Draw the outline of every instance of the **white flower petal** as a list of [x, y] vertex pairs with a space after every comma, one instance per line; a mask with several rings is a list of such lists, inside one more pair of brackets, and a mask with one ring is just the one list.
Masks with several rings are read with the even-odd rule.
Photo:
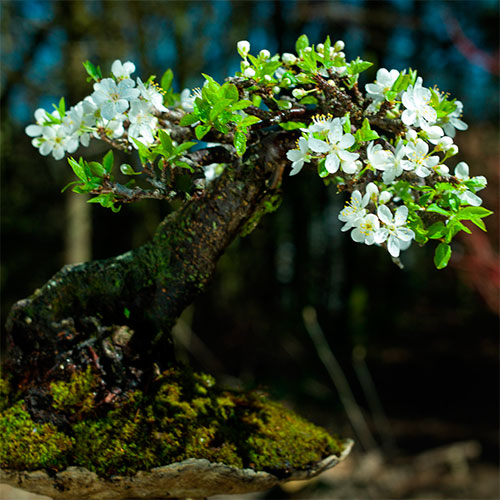
[[384, 223], [388, 225], [392, 225], [394, 222], [392, 214], [390, 210], [387, 206], [383, 205], [379, 205], [377, 209], [377, 214], [380, 220]]
[[330, 146], [324, 141], [314, 138], [311, 137], [308, 142], [309, 148], [313, 151], [319, 153], [324, 153], [329, 151], [330, 150]]

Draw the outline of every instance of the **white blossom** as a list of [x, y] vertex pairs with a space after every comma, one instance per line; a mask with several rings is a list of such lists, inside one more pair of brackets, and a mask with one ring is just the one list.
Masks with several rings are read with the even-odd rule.
[[350, 133], [344, 134], [341, 121], [338, 119], [334, 119], [331, 124], [326, 141], [312, 137], [309, 138], [309, 148], [313, 151], [317, 153], [327, 154], [325, 164], [326, 170], [330, 173], [335, 173], [340, 168], [346, 173], [352, 174], [357, 171], [357, 166], [354, 161], [359, 158], [359, 154], [345, 151], [354, 144], [355, 140], [354, 136]]
[[[73, 139], [87, 147], [90, 141], [90, 134], [85, 125], [85, 114], [83, 102], [79, 102], [69, 110], [63, 120], [63, 126], [65, 127], [67, 134], [73, 136]], [[71, 153], [72, 146], [67, 151]]]
[[397, 70], [393, 69], [389, 71], [385, 68], [381, 68], [377, 71], [375, 83], [371, 83], [364, 85], [367, 92], [367, 96], [371, 98], [376, 102], [384, 101], [385, 95], [389, 90], [390, 91], [393, 85], [398, 78], [400, 73]]
[[116, 139], [122, 137], [125, 132], [124, 126], [123, 124], [126, 119], [126, 116], [122, 114], [116, 116], [111, 120], [105, 120], [99, 119], [96, 124], [99, 129], [99, 133], [98, 132], [94, 132], [94, 137], [100, 138], [99, 134], [101, 132], [109, 138], [112, 139]]
[[367, 156], [368, 164], [374, 168], [380, 170], [385, 170], [389, 159], [388, 152], [384, 150], [380, 144], [375, 144], [374, 142], [370, 142], [367, 147]]
[[147, 103], [143, 101], [133, 101], [128, 115], [130, 122], [128, 133], [129, 137], [139, 140], [143, 139], [146, 143], [150, 144], [154, 142], [153, 132], [156, 127], [158, 121], [151, 111], [151, 106]]
[[112, 63], [111, 70], [112, 74], [119, 80], [129, 78], [132, 73], [135, 72], [135, 66], [132, 62], [128, 61], [123, 64], [120, 60], [116, 60]]
[[287, 152], [287, 157], [292, 163], [292, 169], [289, 175], [295, 175], [300, 172], [302, 168], [304, 163], [309, 161], [309, 156], [308, 158], [309, 150], [308, 141], [304, 137], [300, 137], [298, 141], [298, 149], [291, 150]]
[[26, 134], [31, 137], [36, 137], [42, 135], [44, 125], [48, 120], [47, 115], [47, 111], [42, 108], [38, 108], [34, 113], [36, 124], [32, 124], [28, 125], [25, 129]]
[[139, 98], [140, 91], [134, 87], [134, 82], [130, 79], [119, 80], [118, 85], [112, 78], [106, 78], [94, 84], [94, 91], [91, 96], [96, 105], [100, 108], [102, 117], [105, 119], [110, 120], [114, 118], [116, 114], [125, 112], [129, 107], [129, 101]]
[[69, 146], [70, 152], [74, 152], [79, 143], [77, 141], [75, 149], [73, 140], [69, 145], [66, 131], [62, 125], [56, 124], [55, 125], [43, 127], [42, 136], [33, 140], [33, 144], [35, 147], [39, 147], [40, 152], [44, 157], [52, 153], [54, 159], [59, 160], [63, 158], [67, 150], [66, 147]]
[[[480, 206], [482, 203], [482, 199], [464, 185], [461, 185], [455, 192], [463, 203], [464, 204], [468, 204], [472, 206]], [[469, 165], [465, 162], [461, 162], [456, 165], [454, 175], [462, 181], [466, 181], [470, 179], [469, 174]], [[483, 176], [477, 176], [473, 178], [481, 184], [473, 190], [477, 192], [487, 186], [487, 179]]]
[[158, 88], [151, 84], [146, 87], [140, 78], [137, 78], [137, 87], [139, 90], [141, 99], [148, 103], [150, 103], [157, 111], [162, 112], [167, 111], [167, 108], [163, 104], [163, 96], [158, 89]]
[[418, 79], [414, 86], [410, 85], [406, 91], [402, 94], [402, 100], [403, 106], [406, 108], [403, 112], [401, 118], [404, 124], [408, 126], [414, 125], [418, 127], [422, 127], [422, 124], [427, 125], [435, 123], [437, 116], [437, 112], [430, 104], [432, 95], [430, 90], [421, 86], [421, 79]]
[[376, 237], [380, 228], [380, 224], [379, 220], [375, 214], [369, 214], [357, 221], [356, 227], [352, 230], [351, 235], [352, 239], [356, 242], [361, 243], [368, 245], [372, 245], [376, 241]]
[[352, 194], [349, 202], [347, 202], [344, 208], [340, 213], [338, 217], [339, 220], [345, 223], [341, 230], [342, 231], [346, 231], [356, 226], [359, 221], [367, 214], [365, 208], [367, 203], [365, 201], [359, 190], [355, 190]]
[[447, 136], [454, 138], [456, 131], [455, 129], [463, 131], [468, 129], [468, 125], [460, 119], [463, 109], [463, 103], [457, 100], [455, 103], [456, 107], [454, 111], [447, 116], [440, 119], [440, 123], [442, 126]]
[[387, 241], [387, 248], [392, 257], [398, 257], [401, 250], [407, 249], [415, 235], [413, 231], [405, 226], [408, 214], [408, 208], [404, 205], [397, 208], [394, 218], [389, 208], [385, 205], [379, 205], [377, 209], [377, 215], [383, 225], [377, 232], [375, 236], [375, 242], [379, 244]]
[[363, 206], [364, 206], [368, 205], [371, 201], [375, 206], [377, 203], [379, 194], [379, 190], [375, 183], [371, 182], [366, 186], [365, 190], [365, 194], [363, 198]]
[[429, 149], [429, 147], [427, 143], [421, 139], [417, 139], [416, 143], [410, 142], [405, 146], [405, 154], [408, 159], [401, 161], [401, 165], [404, 170], [414, 171], [418, 176], [424, 178], [431, 174], [431, 169], [439, 163], [439, 156], [427, 156]]
[[395, 178], [400, 176], [403, 172], [403, 168], [401, 164], [404, 157], [406, 153], [406, 149], [403, 141], [399, 140], [396, 146], [395, 152], [387, 151], [388, 157], [385, 169], [383, 172], [382, 177], [384, 183], [389, 184], [393, 182]]

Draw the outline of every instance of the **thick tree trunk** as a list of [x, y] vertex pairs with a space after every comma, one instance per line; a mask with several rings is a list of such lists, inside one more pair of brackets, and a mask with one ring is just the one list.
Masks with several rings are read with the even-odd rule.
[[[64, 267], [33, 295], [14, 304], [7, 321], [7, 329], [9, 342], [8, 365], [18, 384], [40, 384], [56, 369], [81, 363], [82, 353], [98, 362], [97, 349], [102, 349], [102, 340], [115, 332], [119, 325], [126, 325], [133, 334], [128, 346], [113, 362], [125, 363], [127, 358], [134, 358], [138, 367], [142, 369], [157, 364], [160, 368], [173, 359], [170, 336], [170, 331], [179, 315], [205, 287], [213, 275], [217, 261], [228, 245], [236, 238], [245, 224], [263, 211], [263, 203], [276, 193], [272, 179], [284, 166], [286, 147], [280, 132], [270, 135], [249, 150], [244, 159], [227, 166], [221, 176], [198, 198], [192, 200], [166, 218], [160, 225], [152, 241], [117, 257]], [[116, 373], [116, 366], [107, 373]]]

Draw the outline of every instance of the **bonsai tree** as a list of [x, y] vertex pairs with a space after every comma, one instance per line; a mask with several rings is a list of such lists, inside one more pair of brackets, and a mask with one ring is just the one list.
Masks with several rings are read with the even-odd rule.
[[[203, 291], [213, 275], [220, 256], [234, 239], [253, 231], [262, 216], [279, 208], [284, 175], [299, 175], [303, 169], [313, 169], [324, 184], [347, 196], [347, 203], [338, 216], [355, 242], [380, 247], [400, 268], [402, 255], [410, 246], [436, 242], [434, 265], [443, 269], [450, 259], [452, 238], [460, 231], [470, 232], [466, 220], [485, 230], [483, 218], [493, 212], [483, 208], [477, 192], [487, 186], [484, 176], [470, 177], [468, 164], [454, 160], [459, 151], [453, 140], [456, 130], [468, 129], [461, 117], [463, 103], [436, 89], [426, 87], [416, 71], [378, 70], [375, 81], [359, 89], [358, 76], [372, 64], [360, 59], [346, 61], [343, 41], [312, 45], [304, 34], [296, 42], [296, 53], [272, 54], [265, 49], [252, 56], [249, 42], [241, 40], [236, 47], [242, 59], [240, 71], [220, 83], [205, 74], [202, 89], [174, 92], [172, 70], [167, 70], [160, 80], [135, 78], [135, 64], [116, 60], [107, 75], [89, 61], [83, 63], [93, 87], [89, 97], [68, 108], [63, 97], [53, 111], [36, 110], [36, 123], [25, 128], [39, 152], [68, 162], [77, 179], [64, 188], [93, 196], [88, 201], [117, 212], [125, 204], [149, 198], [168, 201], [172, 211], [160, 224], [151, 242], [116, 257], [64, 267], [29, 297], [14, 304], [7, 321], [8, 355], [1, 426], [1, 465], [10, 470], [50, 469], [58, 472], [69, 466], [82, 466], [103, 478], [118, 474], [127, 475], [194, 457], [288, 477], [294, 471], [320, 472], [348, 451], [351, 443], [334, 438], [255, 392], [245, 394], [218, 389], [209, 375], [195, 373], [176, 364], [170, 332], [180, 314]], [[78, 149], [98, 139], [110, 147], [100, 162], [73, 156]], [[130, 156], [127, 163], [116, 162], [114, 149]], [[326, 456], [337, 457], [324, 465]]]

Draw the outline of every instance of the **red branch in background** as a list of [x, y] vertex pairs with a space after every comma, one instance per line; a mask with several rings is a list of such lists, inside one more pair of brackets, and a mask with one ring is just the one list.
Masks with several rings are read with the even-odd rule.
[[457, 19], [451, 13], [448, 9], [443, 9], [442, 15], [448, 34], [459, 52], [474, 65], [478, 65], [494, 75], [500, 75], [500, 61], [499, 63], [500, 53], [498, 49], [494, 56], [491, 55], [478, 48], [465, 34]]
[[481, 231], [470, 224], [468, 225], [472, 233], [461, 238], [461, 243], [465, 246], [466, 250], [462, 258], [458, 260], [452, 260], [451, 264], [456, 268], [462, 271], [464, 280], [481, 295], [489, 308], [496, 314], [500, 314], [499, 308], [500, 298], [500, 256], [493, 248], [486, 234]]

